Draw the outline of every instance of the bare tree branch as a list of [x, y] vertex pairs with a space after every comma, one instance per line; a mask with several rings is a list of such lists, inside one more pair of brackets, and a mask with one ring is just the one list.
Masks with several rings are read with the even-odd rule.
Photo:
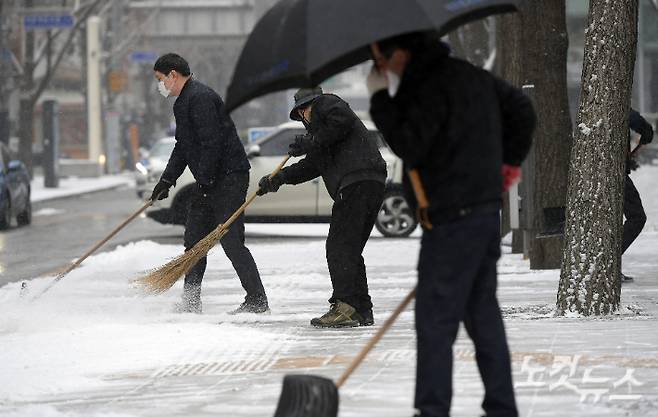
[[43, 92], [46, 89], [58, 67], [66, 51], [76, 34], [77, 29], [86, 21], [93, 12], [97, 5], [101, 3], [102, 0], [94, 0], [87, 10], [84, 11], [81, 17], [77, 19], [73, 28], [71, 28], [68, 36], [62, 47], [59, 51], [55, 60], [50, 70], [45, 75], [37, 88], [30, 98], [33, 104], [35, 103]]

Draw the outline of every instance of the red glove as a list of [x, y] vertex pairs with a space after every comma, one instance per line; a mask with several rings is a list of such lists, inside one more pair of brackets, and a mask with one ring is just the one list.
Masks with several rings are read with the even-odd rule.
[[511, 186], [515, 184], [520, 181], [521, 175], [521, 167], [511, 165], [503, 164], [502, 168], [503, 186], [503, 192], [507, 192]]

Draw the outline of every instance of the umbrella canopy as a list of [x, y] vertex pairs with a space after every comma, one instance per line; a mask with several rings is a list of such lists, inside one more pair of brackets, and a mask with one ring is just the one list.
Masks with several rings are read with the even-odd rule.
[[329, 77], [370, 58], [368, 45], [379, 40], [409, 32], [434, 30], [445, 34], [461, 25], [493, 14], [514, 11], [521, 0], [280, 0], [257, 22], [244, 47], [235, 69], [226, 96], [227, 107], [229, 111], [256, 97], [284, 89], [315, 86]]

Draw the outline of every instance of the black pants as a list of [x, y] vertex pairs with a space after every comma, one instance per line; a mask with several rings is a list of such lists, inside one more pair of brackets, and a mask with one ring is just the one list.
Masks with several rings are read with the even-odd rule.
[[[190, 205], [185, 231], [184, 241], [186, 250], [191, 248], [221, 223], [225, 222], [244, 202], [248, 185], [249, 175], [248, 171], [232, 172], [220, 180], [210, 194], [206, 198], [196, 193]], [[222, 248], [232, 264], [247, 294], [246, 301], [257, 300], [266, 296], [254, 259], [245, 244], [244, 225], [244, 215], [240, 215], [231, 225], [228, 232], [220, 241]], [[204, 257], [192, 268], [185, 278], [185, 284], [201, 285], [208, 258]]]
[[328, 302], [333, 303], [337, 300], [350, 304], [359, 312], [364, 312], [372, 309], [372, 303], [368, 291], [366, 270], [362, 253], [373, 227], [381, 205], [385, 188], [384, 184], [376, 181], [361, 181], [348, 186], [342, 189], [334, 202], [329, 232], [326, 243], [326, 256], [333, 289], [333, 293]]
[[629, 175], [626, 175], [625, 181], [624, 192], [623, 212], [626, 219], [623, 226], [622, 255], [638, 236], [641, 232], [645, 224], [647, 219], [640, 196]]
[[500, 256], [500, 222], [498, 212], [474, 215], [441, 225], [434, 225], [433, 230], [425, 230], [423, 234], [418, 267], [418, 283], [416, 303], [417, 367], [415, 407], [420, 410], [422, 417], [440, 417], [449, 416], [452, 392], [453, 345], [462, 321], [475, 346], [477, 364], [485, 389], [485, 397], [482, 406], [488, 417], [516, 417], [518, 413], [516, 407], [511, 372], [510, 357], [502, 318], [496, 296], [497, 280], [496, 262]]

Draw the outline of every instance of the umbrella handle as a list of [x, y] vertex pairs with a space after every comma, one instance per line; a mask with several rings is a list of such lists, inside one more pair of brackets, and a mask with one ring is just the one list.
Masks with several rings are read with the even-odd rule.
[[368, 354], [390, 328], [401, 313], [408, 305], [415, 296], [416, 294], [416, 287], [414, 287], [400, 303], [395, 310], [382, 326], [352, 361], [348, 367], [338, 379], [335, 384], [337, 388], [340, 388], [361, 363]]

